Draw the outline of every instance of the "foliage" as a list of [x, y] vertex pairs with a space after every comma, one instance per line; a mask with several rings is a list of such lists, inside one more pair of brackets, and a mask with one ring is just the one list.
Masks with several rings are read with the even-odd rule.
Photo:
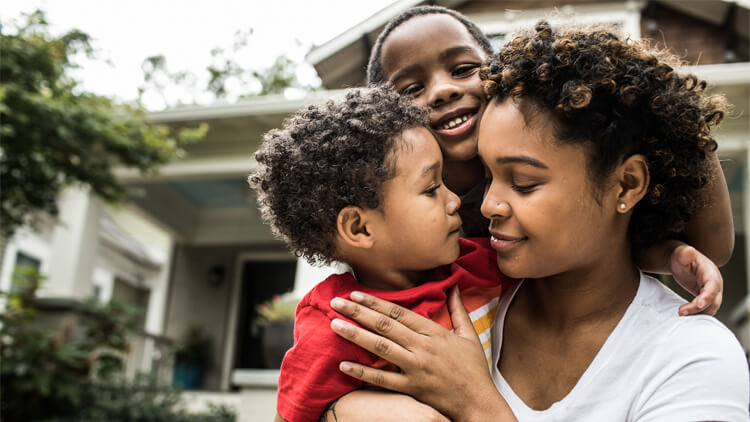
[[212, 361], [212, 346], [211, 339], [203, 334], [199, 329], [194, 327], [190, 329], [184, 342], [175, 349], [175, 359], [176, 363], [197, 365], [204, 369], [208, 368]]
[[[304, 91], [315, 91], [315, 86], [300, 83], [295, 72], [300, 64], [283, 54], [277, 57], [272, 65], [263, 69], [248, 69], [237, 62], [236, 57], [247, 47], [249, 39], [252, 35], [252, 31], [236, 31], [231, 51], [218, 46], [210, 51], [212, 61], [206, 68], [208, 80], [204, 90], [212, 94], [214, 100], [223, 100], [231, 96], [239, 99], [265, 95], [284, 94], [289, 88]], [[167, 65], [166, 57], [162, 55], [148, 57], [143, 61], [144, 85], [139, 88], [141, 96], [147, 91], [158, 93], [165, 105], [173, 105], [168, 99], [166, 93], [171, 87], [179, 87], [190, 90], [197, 84], [197, 77], [188, 71], [170, 71]], [[193, 92], [192, 102], [196, 103], [197, 94]]]
[[17, 27], [15, 33], [1, 33], [2, 57], [0, 64], [0, 178], [3, 184], [0, 202], [0, 235], [10, 236], [19, 225], [37, 223], [42, 215], [57, 216], [57, 197], [62, 188], [72, 185], [88, 186], [92, 193], [108, 201], [118, 201], [126, 198], [129, 191], [115, 176], [113, 169], [117, 167], [131, 167], [147, 173], [154, 172], [157, 167], [182, 153], [181, 146], [204, 137], [208, 127], [188, 128], [174, 135], [166, 127], [151, 125], [146, 121], [145, 110], [138, 105], [117, 104], [109, 98], [82, 91], [70, 74], [75, 65], [72, 60], [77, 53], [94, 57], [89, 35], [76, 29], [59, 36], [50, 36], [44, 14], [37, 11], [27, 16], [26, 23]]
[[274, 295], [271, 299], [262, 303], [257, 307], [258, 317], [258, 324], [262, 326], [274, 321], [293, 321], [295, 316], [296, 309], [299, 299], [296, 299], [288, 295]]
[[122, 356], [128, 352], [127, 335], [134, 327], [138, 311], [117, 303], [101, 304], [86, 301], [77, 312], [77, 321], [68, 317], [56, 330], [43, 322], [36, 307], [35, 292], [43, 278], [33, 268], [17, 268], [10, 291], [3, 294], [7, 308], [0, 316], [3, 331], [0, 337], [0, 356], [2, 360], [0, 371], [2, 419], [12, 421], [52, 421], [189, 422], [229, 422], [234, 420], [234, 413], [229, 409], [218, 406], [203, 414], [189, 414], [181, 410], [179, 392], [169, 387], [158, 385], [152, 377], [140, 376], [131, 381], [124, 378]]

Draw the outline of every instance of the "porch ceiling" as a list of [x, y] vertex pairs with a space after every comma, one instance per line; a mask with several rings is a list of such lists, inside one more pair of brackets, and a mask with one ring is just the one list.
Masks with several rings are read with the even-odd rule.
[[164, 166], [156, 176], [147, 176], [121, 169], [117, 170], [118, 177], [142, 193], [133, 201], [135, 206], [183, 243], [194, 245], [225, 244], [266, 244], [275, 242], [268, 227], [263, 224], [256, 207], [254, 197], [245, 180], [256, 166], [252, 156], [257, 149], [265, 132], [280, 126], [287, 116], [308, 104], [321, 102], [341, 94], [335, 91], [320, 91], [299, 99], [288, 99], [281, 96], [260, 97], [231, 104], [186, 107], [149, 114], [149, 121], [176, 129], [194, 127], [203, 122], [208, 123], [209, 131], [205, 139], [185, 148], [186, 154], [184, 158]]

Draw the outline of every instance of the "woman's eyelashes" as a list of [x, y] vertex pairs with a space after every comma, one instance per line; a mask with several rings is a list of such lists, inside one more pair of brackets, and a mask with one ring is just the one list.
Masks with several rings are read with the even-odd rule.
[[522, 194], [527, 194], [532, 192], [540, 185], [537, 183], [533, 184], [525, 185], [512, 184], [511, 187], [513, 190]]

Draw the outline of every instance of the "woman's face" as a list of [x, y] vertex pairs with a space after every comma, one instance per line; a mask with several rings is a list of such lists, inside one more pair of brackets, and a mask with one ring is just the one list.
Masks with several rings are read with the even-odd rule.
[[430, 14], [413, 18], [394, 29], [382, 46], [381, 60], [385, 79], [393, 84], [398, 92], [412, 97], [417, 104], [431, 106], [430, 125], [440, 145], [446, 162], [466, 161], [476, 157], [478, 125], [485, 103], [484, 95], [479, 75], [479, 67], [486, 58], [486, 54], [462, 24], [454, 18], [445, 14]]
[[507, 100], [501, 103], [492, 102], [488, 105], [481, 122], [478, 144], [479, 154], [485, 164], [491, 179], [481, 209], [484, 216], [490, 219], [491, 245], [497, 252], [497, 262], [501, 271], [509, 276], [519, 278], [540, 278], [583, 269], [599, 260], [607, 251], [615, 237], [617, 197], [613, 189], [604, 189], [597, 203], [586, 169], [586, 154], [582, 145], [561, 145], [554, 139], [549, 117], [541, 113], [527, 123], [514, 100]]

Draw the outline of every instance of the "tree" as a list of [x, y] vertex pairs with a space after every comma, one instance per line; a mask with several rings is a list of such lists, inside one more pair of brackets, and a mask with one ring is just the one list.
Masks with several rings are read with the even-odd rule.
[[26, 22], [15, 28], [14, 33], [1, 33], [2, 57], [0, 64], [0, 182], [2, 191], [0, 201], [0, 236], [11, 236], [20, 225], [37, 223], [42, 216], [58, 215], [57, 196], [63, 188], [73, 185], [87, 186], [94, 195], [114, 203], [128, 197], [129, 189], [115, 177], [113, 169], [117, 167], [135, 168], [143, 172], [155, 172], [157, 167], [180, 155], [183, 144], [201, 139], [209, 128], [205, 125], [172, 133], [165, 127], [152, 125], [147, 122], [144, 109], [138, 104], [118, 104], [109, 98], [82, 91], [69, 72], [75, 65], [71, 58], [80, 52], [94, 58], [89, 35], [76, 29], [59, 36], [50, 35], [44, 13], [37, 11], [26, 16]]
[[209, 407], [209, 412], [190, 414], [181, 409], [182, 402], [178, 390], [158, 383], [154, 378], [141, 375], [132, 380], [125, 378], [123, 356], [130, 352], [126, 336], [133, 332], [138, 315], [143, 311], [115, 302], [100, 304], [92, 300], [81, 303], [74, 313], [66, 317], [56, 327], [42, 317], [35, 293], [44, 278], [33, 268], [17, 267], [13, 275], [13, 286], [9, 292], [0, 294], [6, 302], [5, 310], [0, 315], [3, 333], [0, 337], [0, 382], [2, 389], [0, 400], [0, 419], [11, 421], [68, 422], [118, 421], [123, 422], [234, 422], [234, 410], [220, 406]]
[[196, 103], [201, 93], [210, 92], [214, 101], [235, 98], [239, 99], [276, 94], [283, 94], [289, 89], [296, 89], [303, 92], [308, 92], [317, 89], [314, 85], [302, 83], [298, 80], [296, 72], [300, 64], [283, 54], [278, 56], [269, 67], [262, 69], [251, 69], [242, 66], [236, 58], [248, 45], [249, 39], [252, 35], [252, 30], [235, 32], [232, 48], [214, 47], [210, 52], [212, 62], [206, 66], [207, 82], [203, 91], [196, 93], [197, 76], [188, 71], [171, 71], [167, 65], [167, 58], [163, 55], [150, 56], [144, 59], [142, 66], [144, 77], [144, 83], [139, 89], [141, 96], [147, 92], [154, 92], [161, 97], [163, 104], [167, 106], [181, 105], [181, 102], [170, 101], [166, 93], [171, 88], [178, 87], [192, 98], [192, 102]]

